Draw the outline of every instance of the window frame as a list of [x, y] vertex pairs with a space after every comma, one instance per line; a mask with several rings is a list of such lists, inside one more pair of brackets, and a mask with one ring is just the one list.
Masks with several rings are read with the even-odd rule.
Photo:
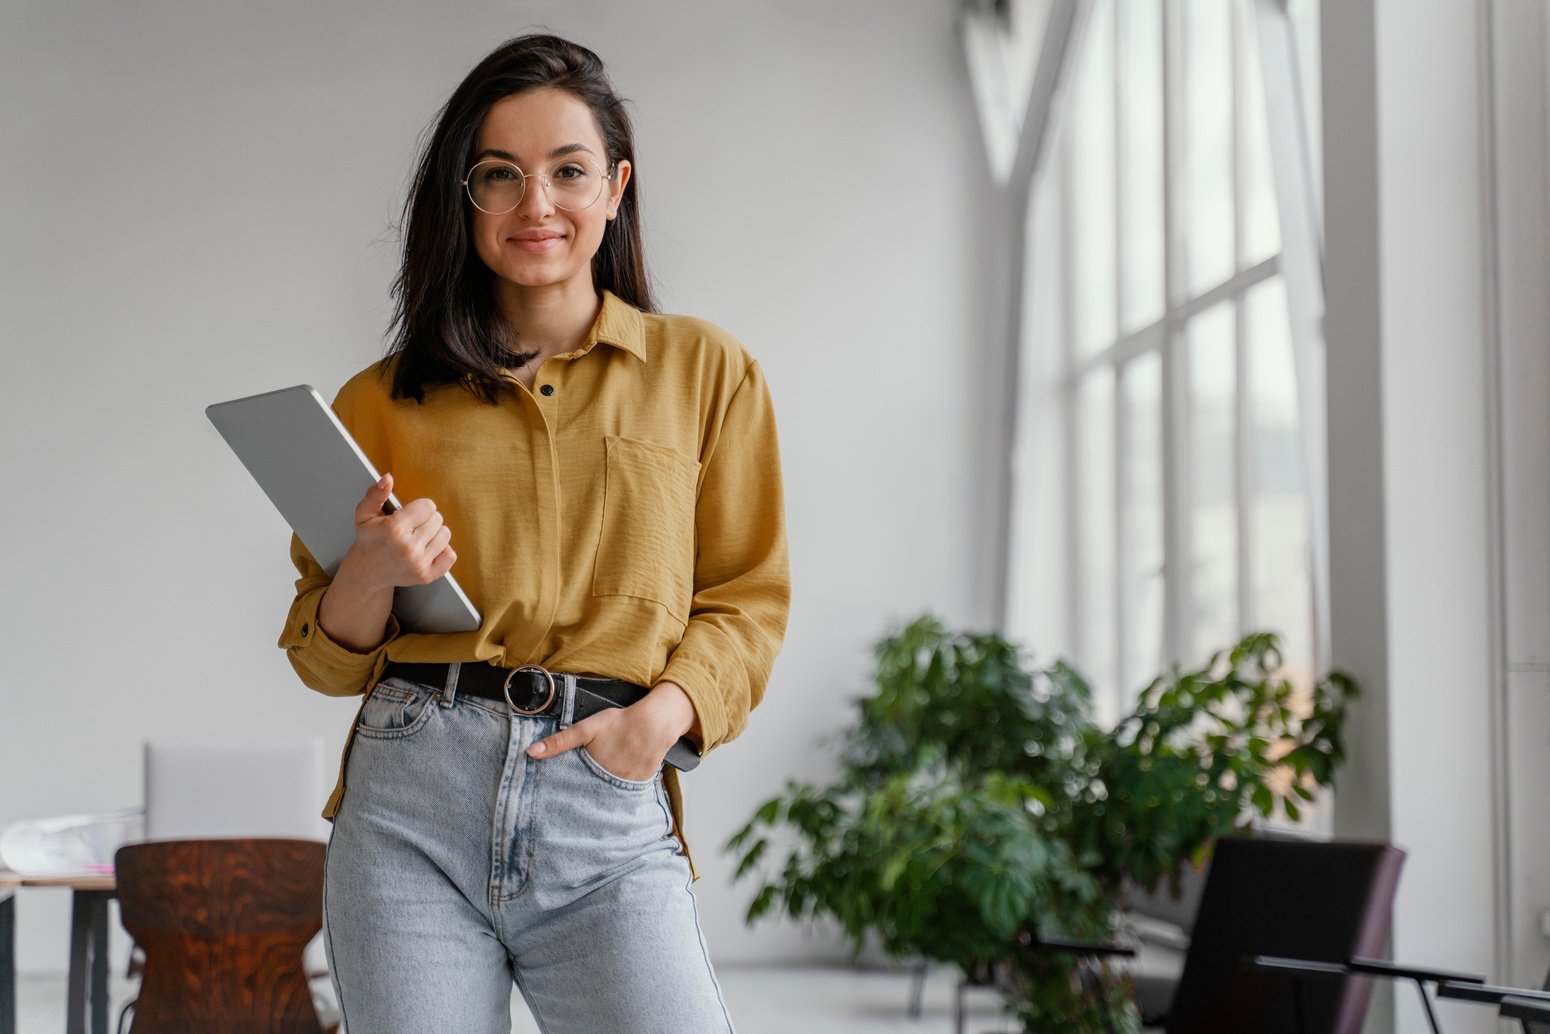
[[[1063, 524], [1073, 542], [1083, 533], [1078, 464], [1076, 393], [1085, 376], [1107, 367], [1114, 395], [1113, 538], [1113, 656], [1105, 665], [1122, 674], [1128, 641], [1124, 520], [1127, 486], [1125, 372], [1136, 357], [1156, 351], [1160, 358], [1163, 423], [1163, 648], [1167, 664], [1198, 660], [1189, 656], [1190, 542], [1187, 370], [1183, 336], [1190, 319], [1224, 300], [1233, 303], [1236, 334], [1234, 461], [1237, 529], [1237, 611], [1241, 628], [1253, 627], [1255, 614], [1251, 396], [1245, 299], [1254, 288], [1277, 276], [1284, 280], [1290, 316], [1310, 550], [1311, 662], [1322, 671], [1328, 651], [1328, 550], [1322, 371], [1322, 257], [1317, 196], [1288, 0], [1236, 0], [1231, 4], [1232, 148], [1235, 273], [1196, 296], [1184, 297], [1183, 161], [1182, 0], [1162, 0], [1163, 313], [1143, 328], [1124, 329], [1126, 182], [1115, 176], [1114, 341], [1078, 362], [1074, 355], [1072, 278], [1063, 276], [1060, 393], [1064, 499]], [[1029, 222], [1041, 176], [1058, 176], [1063, 223], [1070, 220], [1070, 147], [1052, 148], [1054, 107], [1071, 100], [1063, 85], [1077, 78], [1074, 67], [1093, 19], [1093, 4], [1054, 0], [1019, 144], [1005, 178], [1016, 214], [1014, 316], [1026, 305], [1037, 232]], [[1257, 47], [1281, 250], [1267, 258], [1245, 266], [1246, 59], [1248, 47]], [[1025, 479], [1031, 429], [1025, 377], [1008, 377], [1012, 416], [1009, 446], [1013, 482]], [[1108, 40], [1116, 73], [1113, 131], [1117, 167], [1124, 162], [1123, 2], [1115, 3]], [[1018, 540], [1031, 532], [1026, 499], [1014, 489], [1008, 494], [1008, 560], [1033, 552]], [[1062, 576], [1067, 613], [1079, 624], [1083, 601], [1078, 552], [1072, 549]], [[1017, 595], [1032, 590], [1013, 570], [1006, 580], [1003, 616], [1020, 613]], [[1024, 318], [1013, 318], [1018, 340], [1014, 371], [1030, 364]], [[1062, 251], [1070, 265], [1069, 226], [1046, 228], [1062, 235]], [[963, 11], [966, 22], [985, 7], [970, 0]], [[1115, 688], [1121, 703], [1137, 687]], [[1075, 648], [1083, 630], [1067, 629]]]

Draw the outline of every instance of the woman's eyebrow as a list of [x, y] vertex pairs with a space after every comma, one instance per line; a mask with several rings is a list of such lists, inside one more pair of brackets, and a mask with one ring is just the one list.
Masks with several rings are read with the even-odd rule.
[[[499, 149], [487, 148], [475, 155], [475, 162], [487, 158], [496, 158], [520, 165], [519, 159], [511, 153]], [[572, 143], [557, 147], [548, 154], [551, 159], [578, 152], [585, 152], [589, 154], [595, 154], [586, 145], [579, 143]]]

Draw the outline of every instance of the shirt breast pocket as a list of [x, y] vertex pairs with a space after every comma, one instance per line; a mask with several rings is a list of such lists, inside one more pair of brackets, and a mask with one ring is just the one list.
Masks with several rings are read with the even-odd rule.
[[621, 595], [648, 599], [661, 605], [676, 619], [686, 624], [693, 593], [695, 509], [699, 463], [673, 449], [647, 441], [619, 436], [607, 436], [603, 514], [593, 582], [593, 595]]

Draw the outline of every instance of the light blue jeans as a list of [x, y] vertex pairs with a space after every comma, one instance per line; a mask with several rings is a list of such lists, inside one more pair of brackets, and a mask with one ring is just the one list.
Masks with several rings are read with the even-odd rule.
[[324, 898], [326, 951], [347, 1034], [509, 1034], [513, 980], [545, 1034], [705, 1034], [733, 1029], [698, 927], [689, 866], [673, 833], [662, 777], [637, 782], [608, 773], [582, 748], [543, 759], [529, 759], [525, 749], [563, 721], [507, 714], [507, 705], [390, 677], [377, 685], [364, 704], [345, 772], [347, 788], [328, 843]]

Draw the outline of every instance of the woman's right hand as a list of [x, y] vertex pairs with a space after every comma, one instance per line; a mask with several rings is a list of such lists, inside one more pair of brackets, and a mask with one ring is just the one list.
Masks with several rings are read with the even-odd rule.
[[430, 583], [449, 571], [457, 559], [449, 544], [450, 533], [432, 500], [418, 498], [389, 515], [381, 511], [392, 490], [392, 476], [387, 474], [360, 500], [355, 513], [356, 537], [319, 604], [318, 622], [332, 640], [355, 652], [368, 652], [383, 641], [388, 629], [395, 587]]
[[383, 507], [392, 492], [393, 475], [387, 474], [365, 494], [355, 510], [356, 539], [341, 564], [341, 569], [348, 565], [354, 578], [363, 586], [378, 590], [431, 583], [448, 572], [456, 561], [456, 554], [449, 545], [451, 533], [433, 501], [426, 498], [415, 499], [391, 514], [383, 514]]

